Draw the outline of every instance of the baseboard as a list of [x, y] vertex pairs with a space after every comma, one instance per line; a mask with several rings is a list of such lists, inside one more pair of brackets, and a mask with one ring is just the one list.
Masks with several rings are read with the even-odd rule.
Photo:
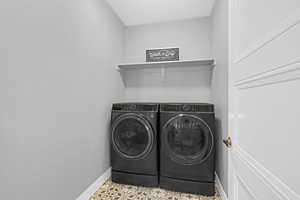
[[105, 183], [105, 181], [109, 179], [111, 175], [111, 168], [108, 168], [101, 176], [84, 191], [76, 200], [89, 200], [92, 195]]
[[219, 192], [221, 199], [222, 200], [228, 200], [228, 198], [226, 192], [224, 190], [220, 180], [217, 174], [215, 173], [216, 180], [216, 184], [218, 192]]

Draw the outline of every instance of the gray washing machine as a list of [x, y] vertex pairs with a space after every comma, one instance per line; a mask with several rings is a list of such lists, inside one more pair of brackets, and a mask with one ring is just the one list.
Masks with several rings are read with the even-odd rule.
[[159, 105], [154, 103], [119, 103], [117, 104], [113, 104], [111, 118], [111, 155], [112, 177], [112, 181], [117, 183], [141, 186], [155, 187], [158, 186], [158, 156], [157, 139], [158, 111]]
[[161, 104], [160, 107], [160, 187], [171, 190], [210, 196], [214, 195], [215, 191], [214, 185], [215, 181], [215, 122], [214, 107], [212, 104], [194, 103], [174, 103], [170, 104]]

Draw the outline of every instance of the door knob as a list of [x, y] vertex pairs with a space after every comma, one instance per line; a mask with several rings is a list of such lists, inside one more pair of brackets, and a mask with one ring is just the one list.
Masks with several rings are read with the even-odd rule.
[[232, 146], [232, 141], [231, 137], [227, 137], [229, 138], [223, 140], [223, 142], [226, 146], [227, 148], [231, 148]]

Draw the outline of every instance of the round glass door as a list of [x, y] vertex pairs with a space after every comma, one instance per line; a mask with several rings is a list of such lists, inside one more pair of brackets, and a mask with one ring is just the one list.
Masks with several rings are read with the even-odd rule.
[[144, 157], [150, 151], [153, 144], [153, 131], [151, 126], [148, 121], [136, 114], [125, 114], [120, 117], [113, 123], [112, 130], [112, 143], [115, 150], [121, 155], [126, 158], [133, 159], [139, 159]]
[[191, 115], [186, 115], [182, 114], [176, 116], [172, 118], [167, 122], [163, 128], [164, 139], [166, 147], [168, 151], [167, 153], [171, 158], [174, 161], [180, 164], [187, 165], [197, 164], [203, 162], [210, 154], [213, 148], [213, 136], [211, 131], [207, 124], [201, 119], [195, 116]]

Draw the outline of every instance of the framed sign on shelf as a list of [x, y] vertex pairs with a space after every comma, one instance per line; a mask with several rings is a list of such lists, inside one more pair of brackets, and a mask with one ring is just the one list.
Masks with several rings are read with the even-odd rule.
[[179, 48], [165, 48], [163, 49], [152, 49], [146, 50], [146, 62], [154, 62], [171, 61], [178, 61], [179, 59]]

